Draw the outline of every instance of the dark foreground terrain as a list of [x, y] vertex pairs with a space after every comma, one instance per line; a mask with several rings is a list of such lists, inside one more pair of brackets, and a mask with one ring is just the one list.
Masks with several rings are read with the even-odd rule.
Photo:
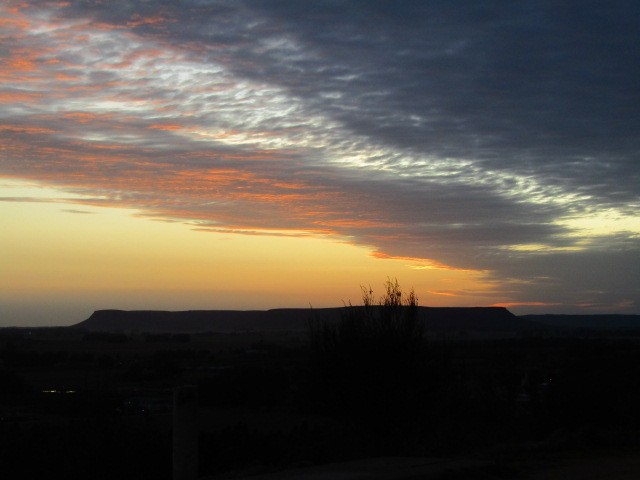
[[505, 335], [477, 334], [461, 329], [435, 334], [402, 317], [395, 327], [371, 334], [357, 316], [346, 316], [330, 329], [313, 323], [297, 330], [186, 333], [88, 330], [79, 328], [0, 329], [0, 471], [3, 479], [65, 478], [70, 479], [171, 479], [172, 394], [176, 386], [197, 385], [199, 398], [199, 471], [201, 476], [269, 475], [294, 468], [313, 469], [321, 465], [374, 457], [455, 458], [474, 459], [469, 468], [438, 473], [436, 478], [587, 478], [600, 467], [610, 473], [597, 478], [639, 478], [635, 453], [640, 443], [640, 330], [525, 328]]

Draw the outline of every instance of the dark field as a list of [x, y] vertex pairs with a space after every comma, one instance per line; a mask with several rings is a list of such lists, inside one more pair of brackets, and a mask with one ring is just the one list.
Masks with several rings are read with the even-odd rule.
[[0, 330], [0, 465], [3, 478], [171, 479], [172, 394], [175, 387], [196, 384], [199, 394], [199, 471], [202, 476], [247, 475], [370, 457], [470, 457], [489, 462], [480, 470], [441, 478], [545, 478], [539, 470], [558, 465], [580, 465], [601, 457], [612, 464], [636, 451], [640, 427], [640, 341], [631, 330], [621, 334], [603, 331], [525, 334], [507, 339], [470, 339], [462, 335], [434, 338], [414, 344], [374, 343], [315, 345], [305, 333], [185, 334], [98, 333], [62, 328]]

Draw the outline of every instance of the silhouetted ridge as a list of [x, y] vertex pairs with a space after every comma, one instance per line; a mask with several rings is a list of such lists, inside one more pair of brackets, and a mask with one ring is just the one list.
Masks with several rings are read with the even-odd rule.
[[112, 310], [100, 310], [95, 312], [86, 320], [75, 327], [96, 331], [128, 331], [135, 330], [153, 332], [188, 332], [211, 331], [225, 332], [273, 330], [302, 330], [306, 325], [307, 316], [300, 315], [304, 310], [299, 310], [297, 316], [292, 316], [285, 310], [278, 314], [273, 313], [277, 311], [245, 311], [223, 310], [163, 311], [134, 311]]
[[560, 327], [573, 329], [577, 328], [595, 330], [613, 330], [634, 328], [636, 329], [640, 328], [640, 315], [607, 314], [589, 315], [571, 315], [549, 314], [541, 315], [524, 315], [520, 317], [524, 320], [554, 327]]
[[504, 331], [504, 332], [520, 330], [531, 327], [528, 323], [519, 319], [504, 307], [419, 307], [419, 318], [425, 322], [426, 330], [445, 331], [461, 330], [476, 331]]
[[[335, 322], [340, 318], [346, 308], [363, 308], [361, 307], [340, 307], [338, 308], [306, 309], [276, 309], [264, 311], [210, 310], [176, 311], [150, 311], [98, 310], [87, 319], [73, 327], [93, 331], [135, 331], [188, 333], [209, 331], [214, 332], [275, 331], [307, 331], [309, 319]], [[505, 332], [518, 331], [530, 328], [530, 323], [515, 316], [505, 308], [495, 307], [462, 308], [454, 307], [418, 307], [418, 318], [425, 323], [426, 331], [453, 331], [466, 330], [470, 331]]]

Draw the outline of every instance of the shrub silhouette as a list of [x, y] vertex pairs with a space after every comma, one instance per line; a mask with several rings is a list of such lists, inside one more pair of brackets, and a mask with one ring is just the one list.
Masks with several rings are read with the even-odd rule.
[[417, 317], [418, 300], [413, 289], [407, 294], [403, 294], [397, 281], [386, 280], [384, 294], [376, 305], [372, 288], [361, 287], [363, 306], [353, 306], [350, 302], [339, 322], [335, 324], [314, 320], [310, 321], [310, 333], [311, 347], [314, 354], [322, 357], [334, 355], [342, 351], [349, 352], [371, 346], [382, 348], [384, 353], [400, 348], [413, 352], [417, 348], [421, 347], [423, 340], [423, 328]]
[[426, 393], [426, 351], [422, 325], [418, 318], [418, 300], [413, 290], [404, 295], [397, 281], [388, 279], [385, 285], [385, 292], [376, 303], [372, 289], [362, 287], [362, 306], [348, 305], [338, 323], [331, 323], [315, 320], [310, 322], [310, 344], [313, 379], [312, 393], [314, 400], [319, 401], [323, 410], [364, 430], [373, 428], [391, 441], [390, 431], [400, 429], [405, 437], [407, 423], [414, 423]]

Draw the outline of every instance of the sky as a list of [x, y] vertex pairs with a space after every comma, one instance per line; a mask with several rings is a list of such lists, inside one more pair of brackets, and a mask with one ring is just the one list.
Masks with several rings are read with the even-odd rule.
[[145, 309], [250, 309], [335, 306], [359, 301], [361, 284], [380, 294], [387, 277], [415, 290], [422, 306], [505, 306], [515, 313], [640, 313], [640, 6], [639, 2], [313, 1], [106, 0], [66, 1], [3, 0], [0, 11], [0, 325], [73, 325], [100, 308]]

